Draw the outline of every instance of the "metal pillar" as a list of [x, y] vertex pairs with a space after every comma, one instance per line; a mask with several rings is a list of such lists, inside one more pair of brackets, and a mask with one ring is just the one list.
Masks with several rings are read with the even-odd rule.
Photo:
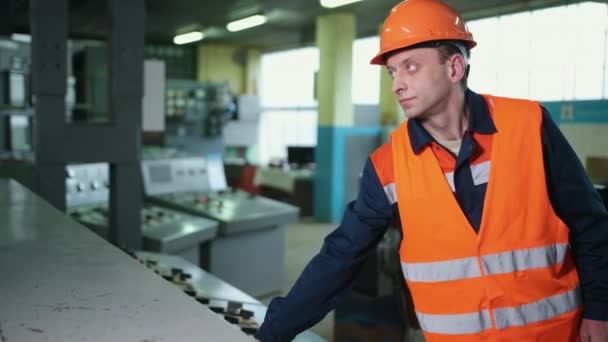
[[[110, 195], [110, 227], [109, 236], [111, 240], [119, 245], [139, 248], [141, 244], [141, 218], [142, 200], [143, 194], [140, 167], [140, 151], [143, 86], [144, 37], [145, 21], [145, 5], [144, 0], [111, 0], [108, 2], [110, 19], [109, 56], [109, 77], [110, 121], [125, 131], [132, 134], [125, 143], [136, 148], [124, 162], [111, 164], [110, 173], [110, 180], [112, 191]], [[120, 145], [115, 145], [116, 149], [121, 149]]]
[[13, 0], [9, 0], [3, 2], [0, 12], [0, 35], [10, 35], [12, 32], [12, 19], [14, 14], [13, 11]]
[[144, 0], [108, 0], [108, 9], [110, 21], [109, 48], [109, 125], [79, 125], [67, 124], [65, 116], [67, 16], [67, 0], [30, 0], [31, 8], [33, 72], [36, 100], [36, 153], [38, 193], [60, 209], [65, 209], [65, 164], [69, 162], [110, 162], [110, 223], [109, 240], [119, 247], [138, 249], [141, 245], [141, 211], [143, 198], [140, 167], [141, 111], [143, 88], [143, 65], [145, 8]]
[[59, 147], [60, 142], [55, 140], [55, 136], [60, 134], [65, 128], [65, 110], [66, 77], [67, 25], [68, 20], [67, 0], [56, 0], [52, 1], [38, 0], [30, 0], [31, 11], [32, 51], [32, 72], [35, 100], [35, 141], [36, 167], [33, 187], [36, 192], [60, 210], [65, 210], [65, 161], [53, 154], [54, 150], [45, 148], [56, 143]]

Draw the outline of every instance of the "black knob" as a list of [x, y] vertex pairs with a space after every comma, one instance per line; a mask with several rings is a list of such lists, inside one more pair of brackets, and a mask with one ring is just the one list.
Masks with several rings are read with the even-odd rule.
[[238, 317], [231, 316], [227, 315], [226, 316], [225, 314], [224, 319], [227, 321], [233, 324], [238, 324], [239, 320]]
[[190, 296], [195, 297], [196, 297], [196, 291], [192, 289], [184, 289], [184, 292]]
[[200, 303], [205, 305], [209, 304], [210, 300], [208, 298], [204, 297], [196, 297], [196, 300]]
[[252, 335], [256, 333], [258, 329], [254, 327], [242, 327], [241, 329], [245, 334]]
[[217, 313], [222, 313], [224, 312], [224, 308], [223, 307], [209, 306], [209, 309], [214, 312]]
[[240, 312], [240, 314], [243, 318], [248, 319], [252, 318], [254, 316], [254, 312], [249, 310], [241, 309]]

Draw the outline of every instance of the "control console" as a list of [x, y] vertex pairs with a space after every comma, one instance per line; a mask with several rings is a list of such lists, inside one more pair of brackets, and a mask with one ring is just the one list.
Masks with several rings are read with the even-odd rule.
[[[145, 250], [179, 255], [197, 264], [200, 260], [199, 244], [213, 239], [217, 234], [217, 223], [211, 220], [147, 203], [141, 210], [142, 230], [142, 245]], [[107, 163], [98, 163], [94, 164], [67, 165], [66, 193], [67, 211], [70, 216], [88, 227], [102, 237], [107, 238], [109, 230], [109, 210], [108, 206], [109, 192], [109, 168]]]
[[142, 162], [142, 169], [146, 199], [154, 204], [217, 221], [219, 225], [218, 237], [210, 244], [208, 253], [204, 253], [200, 265], [214, 274], [253, 295], [263, 295], [281, 290], [283, 281], [284, 239], [284, 225], [298, 220], [299, 209], [291, 205], [227, 187], [222, 159], [217, 156], [211, 156], [207, 158], [196, 157], [161, 160], [146, 160]]

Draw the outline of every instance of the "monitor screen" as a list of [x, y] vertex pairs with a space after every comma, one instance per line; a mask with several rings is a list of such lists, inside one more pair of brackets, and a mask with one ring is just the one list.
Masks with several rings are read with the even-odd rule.
[[288, 163], [291, 164], [304, 165], [314, 163], [315, 160], [314, 155], [315, 151], [315, 147], [293, 146], [287, 146], [287, 155]]

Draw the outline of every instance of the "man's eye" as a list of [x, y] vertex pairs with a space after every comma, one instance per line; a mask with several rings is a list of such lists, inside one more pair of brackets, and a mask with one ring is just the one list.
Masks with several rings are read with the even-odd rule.
[[389, 78], [390, 76], [392, 80], [393, 79], [395, 78], [395, 72], [391, 70], [386, 71], [388, 72]]
[[417, 70], [418, 69], [417, 65], [413, 64], [407, 64], [406, 66], [406, 70], [409, 72], [413, 72]]

